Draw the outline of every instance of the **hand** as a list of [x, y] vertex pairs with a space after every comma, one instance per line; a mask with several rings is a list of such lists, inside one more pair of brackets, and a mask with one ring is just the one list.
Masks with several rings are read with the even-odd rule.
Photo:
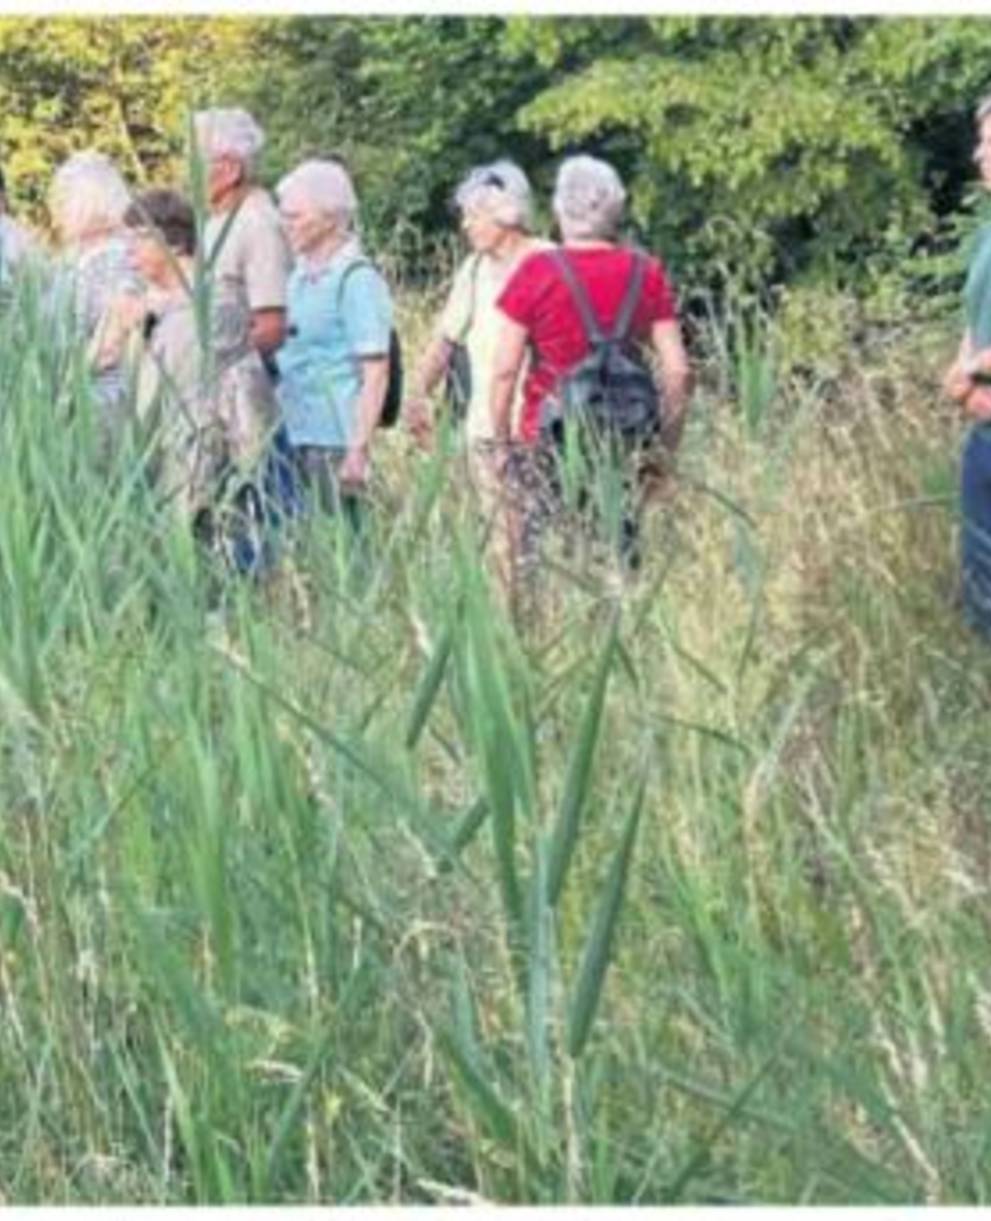
[[964, 403], [968, 395], [974, 388], [974, 383], [971, 376], [965, 369], [963, 362], [956, 360], [951, 366], [944, 377], [943, 384], [944, 393], [955, 402]]
[[369, 467], [369, 457], [367, 447], [362, 445], [357, 445], [349, 448], [341, 465], [338, 472], [338, 480], [344, 490], [363, 488], [367, 482]]
[[120, 323], [125, 331], [142, 328], [148, 314], [153, 308], [152, 300], [149, 294], [122, 293], [117, 298], [115, 303]]
[[967, 394], [963, 402], [964, 409], [967, 414], [977, 420], [991, 420], [991, 386], [977, 385]]
[[403, 407], [403, 419], [414, 440], [419, 447], [425, 449], [429, 448], [432, 442], [434, 433], [433, 421], [425, 397], [417, 396], [407, 400]]

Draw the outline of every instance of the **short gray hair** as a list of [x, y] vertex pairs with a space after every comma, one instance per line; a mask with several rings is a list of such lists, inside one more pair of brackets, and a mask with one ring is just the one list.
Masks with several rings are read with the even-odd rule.
[[457, 207], [463, 214], [467, 209], [485, 211], [495, 223], [507, 228], [515, 228], [530, 232], [533, 225], [531, 188], [526, 175], [520, 167], [508, 160], [501, 160], [473, 168], [462, 181], [455, 192], [454, 200]]
[[978, 125], [991, 115], [991, 93], [987, 93], [978, 103], [975, 113], [975, 121]]
[[553, 210], [565, 239], [606, 239], [615, 236], [623, 214], [626, 198], [626, 192], [615, 169], [606, 162], [587, 155], [578, 155], [566, 159], [558, 169], [553, 200]]
[[229, 156], [241, 162], [249, 176], [253, 174], [258, 156], [265, 142], [264, 132], [250, 114], [242, 108], [215, 108], [196, 112], [194, 116], [194, 126], [197, 146], [201, 155], [207, 158]]
[[96, 150], [86, 150], [70, 156], [54, 174], [49, 193], [49, 207], [53, 221], [63, 240], [71, 242], [102, 229], [113, 229], [122, 223], [124, 214], [130, 203], [130, 194], [122, 176], [110, 159]]
[[300, 164], [281, 179], [276, 188], [276, 193], [281, 201], [285, 195], [293, 191], [298, 191], [305, 195], [316, 208], [330, 215], [343, 217], [351, 228], [359, 205], [350, 175], [340, 162], [332, 160], [309, 159]]

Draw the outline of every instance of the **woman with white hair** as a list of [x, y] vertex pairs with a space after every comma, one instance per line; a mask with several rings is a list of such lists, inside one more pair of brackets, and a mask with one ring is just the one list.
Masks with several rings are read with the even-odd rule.
[[113, 445], [120, 424], [124, 398], [124, 382], [121, 369], [122, 350], [119, 332], [106, 326], [111, 304], [120, 294], [137, 294], [140, 285], [130, 263], [122, 219], [130, 201], [129, 191], [115, 165], [101, 153], [91, 150], [72, 155], [55, 173], [49, 193], [49, 210], [64, 253], [57, 286], [66, 295], [78, 329], [89, 344], [90, 359], [97, 373], [96, 388], [103, 410], [102, 424], [104, 449]]
[[[404, 407], [404, 419], [417, 440], [426, 447], [433, 436], [433, 419], [428, 398], [443, 378], [447, 378], [449, 408], [463, 418], [469, 476], [484, 517], [491, 525], [490, 549], [504, 584], [508, 583], [508, 558], [503, 516], [499, 509], [500, 486], [497, 476], [489, 401], [501, 320], [495, 301], [516, 268], [526, 256], [551, 244], [533, 236], [533, 209], [530, 185], [524, 171], [507, 159], [473, 168], [458, 187], [454, 198], [471, 251], [456, 273], [433, 336], [416, 370], [413, 392]], [[522, 400], [517, 392], [513, 403], [517, 410]]]
[[[595, 342], [622, 327], [621, 342], [633, 353], [642, 347], [660, 363], [665, 405], [656, 422], [662, 444], [671, 452], [679, 443], [690, 386], [690, 369], [681, 337], [672, 290], [661, 262], [620, 242], [619, 235], [627, 195], [615, 170], [607, 163], [584, 154], [564, 160], [557, 174], [553, 205], [563, 244], [555, 250], [533, 254], [522, 263], [499, 297], [498, 307], [503, 316], [490, 401], [492, 434], [499, 443], [516, 445], [507, 473], [521, 511], [519, 548], [523, 559], [531, 560], [541, 526], [553, 511], [557, 490], [547, 472], [554, 467], [553, 428], [565, 413], [563, 403], [566, 381], [591, 352]], [[527, 351], [531, 355], [524, 383], [522, 412], [514, 421], [512, 397]], [[635, 536], [635, 521], [626, 521], [623, 530]], [[600, 336], [590, 333], [590, 321], [597, 325]]]
[[338, 161], [310, 159], [281, 179], [276, 192], [295, 262], [288, 289], [289, 338], [278, 354], [279, 399], [294, 461], [302, 481], [324, 510], [333, 514], [343, 509], [356, 526], [361, 494], [367, 483], [372, 442], [383, 407], [388, 384], [393, 305], [384, 278], [363, 253], [356, 228], [357, 198], [348, 172]]

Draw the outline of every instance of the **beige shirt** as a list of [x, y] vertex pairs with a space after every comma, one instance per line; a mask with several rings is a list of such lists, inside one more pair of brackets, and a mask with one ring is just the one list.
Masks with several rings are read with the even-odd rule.
[[249, 312], [286, 307], [288, 278], [293, 264], [277, 210], [267, 193], [259, 188], [253, 188], [242, 201], [233, 219], [228, 212], [210, 215], [205, 228], [204, 248], [209, 258], [218, 250], [214, 267], [214, 280], [218, 298], [233, 298]]
[[[540, 239], [532, 239], [523, 245], [511, 262], [500, 262], [487, 255], [470, 254], [458, 269], [438, 325], [439, 334], [449, 342], [464, 343], [467, 348], [471, 371], [471, 392], [465, 423], [466, 438], [470, 442], [491, 440], [492, 430], [489, 404], [498, 337], [503, 319], [495, 304], [503, 288], [523, 258], [536, 251], [548, 248], [553, 244]], [[522, 376], [517, 385], [513, 406], [514, 422], [522, 404]]]

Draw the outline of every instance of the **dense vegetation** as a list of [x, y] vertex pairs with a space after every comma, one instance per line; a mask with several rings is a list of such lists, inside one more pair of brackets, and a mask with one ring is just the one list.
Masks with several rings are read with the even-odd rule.
[[[0, 521], [0, 802], [0, 1193], [9, 1201], [361, 1200], [983, 1202], [991, 1194], [984, 1085], [991, 1067], [991, 982], [987, 978], [986, 651], [961, 628], [952, 603], [955, 418], [937, 406], [936, 374], [953, 341], [945, 331], [877, 336], [852, 362], [846, 333], [812, 379], [771, 323], [749, 349], [713, 319], [675, 499], [652, 516], [645, 569], [624, 588], [602, 557], [571, 548], [552, 557], [540, 621], [520, 637], [504, 619], [486, 578], [455, 455], [416, 456], [397, 435], [381, 442], [374, 536], [363, 553], [327, 522], [300, 540], [277, 581], [261, 591], [235, 581], [217, 618], [215, 581], [153, 505], [139, 455], [124, 446], [112, 472], [96, 472], [81, 357], [20, 301], [0, 328], [0, 470], [6, 498]], [[403, 299], [403, 333], [412, 347], [427, 325], [421, 297]]]
[[[0, 1202], [463, 1201], [987, 1203], [991, 1190], [985, 1086], [991, 1067], [991, 979], [988, 974], [987, 649], [961, 627], [953, 602], [956, 415], [940, 406], [937, 379], [955, 339], [953, 321], [915, 323], [886, 278], [911, 285], [907, 238], [961, 204], [983, 24], [891, 22], [658, 20], [628, 22], [362, 21], [202, 22], [197, 54], [259, 38], [288, 74], [242, 83], [272, 127], [271, 173], [296, 155], [295, 139], [344, 148], [360, 168], [383, 247], [396, 236], [388, 209], [405, 197], [417, 234], [444, 224], [443, 195], [465, 159], [577, 141], [607, 150], [637, 182], [641, 224], [680, 255], [700, 377], [673, 498], [651, 515], [644, 570], [624, 583], [601, 554], [564, 546], [549, 557], [540, 619], [517, 633], [490, 585], [454, 446], [423, 457], [396, 434], [380, 442], [372, 537], [362, 551], [329, 521], [296, 538], [276, 581], [224, 585], [162, 513], [144, 479], [146, 456], [124, 442], [110, 471], [98, 467], [83, 354], [41, 311], [31, 282], [0, 316], [0, 805]], [[650, 86], [681, 98], [671, 123], [719, 122], [714, 90], [732, 49], [756, 96], [771, 64], [814, 77], [820, 53], [850, 72], [846, 107], [875, 90], [879, 142], [845, 112], [795, 198], [709, 147], [709, 172], [615, 111], [616, 59], [675, 57]], [[109, 22], [82, 48], [87, 22], [55, 21], [0, 26], [0, 60], [34, 53], [70, 126], [50, 132], [23, 98], [20, 117], [35, 134], [17, 144], [9, 105], [0, 111], [7, 149], [18, 148], [23, 201], [76, 130], [120, 153], [99, 115], [114, 63], [140, 96], [140, 23]], [[676, 206], [734, 199], [771, 242], [704, 262], [705, 227], [675, 225], [649, 188], [682, 175]], [[126, 124], [134, 174], [161, 175], [181, 148], [181, 123]], [[189, 39], [187, 22], [154, 19], [178, 91], [206, 99], [220, 78], [165, 50]], [[406, 350], [423, 341], [440, 278], [399, 296]], [[850, 267], [806, 228], [820, 211], [862, 238]], [[471, 116], [490, 101], [486, 73], [518, 91], [490, 135]], [[786, 291], [770, 302], [754, 285], [794, 250]], [[843, 213], [852, 174], [877, 226]], [[454, 107], [459, 62], [479, 97]], [[342, 108], [323, 130], [321, 100], [336, 88]], [[780, 122], [824, 130], [787, 107]]]
[[448, 229], [450, 191], [469, 163], [507, 153], [518, 158], [545, 189], [558, 154], [579, 146], [615, 160], [632, 185], [636, 223], [644, 239], [696, 282], [719, 261], [773, 280], [853, 283], [861, 295], [885, 286], [919, 287], [912, 255], [939, 250], [970, 183], [971, 111], [990, 80], [991, 27], [984, 19], [655, 17], [651, 18], [414, 17], [369, 19], [325, 16], [269, 19], [133, 18], [0, 20], [0, 142], [17, 201], [40, 203], [52, 165], [71, 148], [90, 142], [115, 155], [136, 179], [160, 179], [179, 167], [188, 102], [243, 101], [255, 110], [272, 135], [267, 170], [274, 177], [306, 151], [342, 151], [357, 170], [368, 226], [377, 242], [415, 255], [422, 239]]

